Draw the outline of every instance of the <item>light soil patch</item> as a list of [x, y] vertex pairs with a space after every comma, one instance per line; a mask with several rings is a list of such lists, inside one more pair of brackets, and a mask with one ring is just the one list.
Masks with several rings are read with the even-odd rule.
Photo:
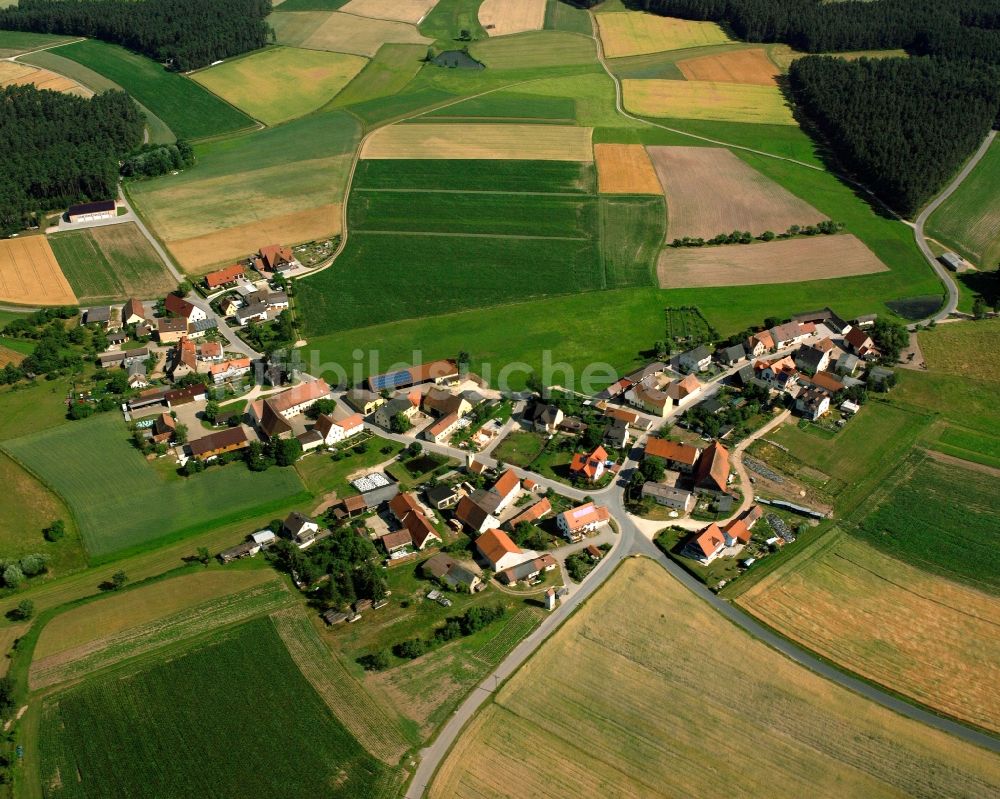
[[740, 597], [739, 603], [772, 627], [847, 668], [938, 710], [997, 732], [1000, 725], [1000, 599], [913, 568], [849, 536], [841, 536], [806, 559], [799, 558], [771, 574]]
[[1000, 319], [991, 319], [940, 325], [931, 330], [924, 330], [919, 333], [919, 343], [929, 368], [937, 372], [996, 383], [1000, 382]]
[[779, 69], [768, 57], [763, 49], [745, 49], [681, 60], [677, 64], [686, 80], [722, 82], [776, 86], [776, 77], [779, 73]]
[[362, 151], [362, 159], [452, 159], [592, 161], [591, 128], [553, 125], [491, 124], [412, 124], [390, 126], [379, 129], [366, 141]]
[[70, 610], [57, 616], [45, 626], [34, 651], [34, 658], [41, 659], [73, 649], [136, 627], [142, 626], [209, 600], [243, 591], [274, 580], [274, 573], [267, 569], [249, 571], [205, 571], [165, 580], [122, 594], [112, 594], [105, 598]]
[[756, 171], [726, 148], [677, 147], [649, 147], [648, 151], [667, 198], [669, 216], [667, 239], [690, 237], [711, 238], [719, 234], [739, 230], [758, 235], [768, 230], [777, 233], [785, 232], [791, 225], [815, 224], [825, 218], [819, 211], [778, 184]]
[[[429, 794], [432, 799], [482, 799], [507, 796], [730, 797], [736, 784], [743, 797], [806, 796], [815, 797], [990, 796], [1000, 789], [1000, 757], [883, 708], [812, 673], [742, 632], [648, 559], [628, 559], [609, 582], [506, 683], [462, 735], [436, 775]], [[706, 768], [706, 751], [733, 741], [747, 742], [746, 746], [730, 746]], [[719, 690], [722, 674], [732, 690]]]
[[679, 288], [789, 283], [872, 274], [889, 270], [862, 242], [853, 235], [841, 234], [740, 245], [711, 246], [700, 248], [667, 248], [661, 253], [657, 267], [660, 288]]
[[359, 56], [283, 47], [266, 50], [195, 73], [192, 77], [208, 89], [252, 116], [270, 125], [296, 118], [319, 108], [331, 99], [361, 71], [367, 61]]
[[0, 345], [0, 368], [10, 364], [16, 365], [21, 363], [26, 356], [23, 354]]
[[777, 87], [708, 81], [648, 80], [627, 79], [622, 81], [624, 104], [627, 110], [640, 116], [723, 121], [763, 124], [796, 125], [791, 110]]
[[484, 0], [479, 10], [479, 22], [491, 37], [538, 30], [544, 28], [547, 0]]
[[617, 12], [596, 15], [607, 58], [613, 58], [631, 56], [725, 43], [731, 40], [717, 24], [710, 22], [699, 22], [635, 12]]
[[599, 192], [606, 194], [663, 194], [663, 189], [648, 155], [643, 145], [598, 143], [593, 146], [598, 176]]
[[414, 25], [390, 20], [375, 19], [339, 12], [283, 12], [271, 15], [268, 20], [276, 30], [278, 43], [309, 49], [324, 50], [374, 57], [380, 47], [387, 43], [410, 44], [431, 44], [432, 40], [421, 35]]
[[352, 0], [340, 8], [341, 12], [378, 19], [398, 21], [413, 24], [419, 23], [437, 4], [439, 0]]
[[0, 240], [0, 301], [24, 305], [76, 305], [78, 301], [56, 260], [48, 241], [42, 235], [15, 239]]
[[37, 88], [74, 94], [83, 97], [91, 97], [94, 93], [74, 80], [51, 71], [13, 62], [1, 61], [0, 66], [0, 88], [12, 85], [33, 85]]
[[295, 244], [340, 234], [342, 226], [342, 203], [334, 203], [240, 225], [196, 237], [168, 242], [168, 248], [187, 273], [201, 274], [209, 271], [218, 264], [247, 256], [258, 250], [262, 243], [280, 241], [290, 246]]

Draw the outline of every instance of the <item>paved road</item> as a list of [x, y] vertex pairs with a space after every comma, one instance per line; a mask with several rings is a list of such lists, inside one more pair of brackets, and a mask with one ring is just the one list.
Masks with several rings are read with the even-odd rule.
[[949, 185], [923, 209], [916, 219], [913, 226], [916, 243], [928, 262], [946, 286], [947, 296], [944, 306], [933, 316], [920, 322], [909, 325], [909, 329], [914, 330], [917, 325], [931, 321], [941, 321], [956, 311], [959, 298], [959, 292], [952, 273], [938, 261], [927, 242], [924, 229], [927, 220], [957, 189], [984, 156], [995, 138], [997, 132], [991, 129], [979, 148]]
[[179, 283], [186, 279], [184, 275], [177, 269], [172, 259], [167, 252], [159, 242], [151, 233], [140, 216], [135, 211], [131, 205], [124, 191], [121, 191], [119, 201], [127, 210], [143, 235], [149, 242], [164, 263], [171, 274]]

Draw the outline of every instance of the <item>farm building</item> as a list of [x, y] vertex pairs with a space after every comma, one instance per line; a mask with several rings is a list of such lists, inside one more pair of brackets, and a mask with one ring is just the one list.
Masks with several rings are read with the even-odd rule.
[[692, 492], [655, 482], [647, 482], [643, 485], [642, 492], [643, 499], [649, 497], [659, 504], [668, 507], [687, 513], [693, 509], [696, 503], [695, 497]]
[[457, 491], [454, 487], [444, 484], [441, 484], [428, 488], [425, 492], [428, 501], [435, 509], [440, 510], [446, 509], [455, 505], [459, 499], [459, 495]]
[[819, 310], [806, 312], [794, 315], [791, 319], [792, 322], [822, 324], [834, 334], [841, 335], [845, 333], [849, 329], [850, 325], [842, 319], [828, 307]]
[[123, 305], [121, 316], [123, 326], [142, 323], [146, 320], [146, 312], [143, 303], [139, 300], [135, 298], [131, 298]]
[[344, 399], [348, 405], [363, 415], [367, 416], [374, 412], [378, 407], [385, 403], [385, 399], [381, 397], [378, 393], [359, 388], [354, 388], [345, 393]]
[[205, 401], [207, 397], [207, 390], [204, 384], [196, 384], [185, 388], [167, 391], [163, 396], [163, 400], [166, 404], [168, 408], [171, 408], [195, 402]]
[[111, 308], [108, 306], [100, 306], [87, 309], [85, 313], [85, 324], [98, 324], [104, 326], [109, 325], [111, 314]]
[[512, 469], [507, 469], [497, 480], [490, 492], [498, 498], [498, 500], [495, 508], [495, 512], [500, 512], [516, 499], [521, 490], [521, 480]]
[[403, 369], [370, 376], [367, 380], [369, 390], [377, 393], [387, 389], [394, 390], [429, 383], [440, 384], [457, 378], [459, 374], [457, 363], [452, 360], [439, 360]]
[[249, 446], [249, 440], [241, 427], [235, 427], [210, 434], [190, 443], [190, 449], [193, 457], [201, 461], [206, 461], [223, 454], [239, 450]]
[[727, 487], [730, 468], [728, 451], [720, 442], [714, 442], [701, 453], [695, 472], [695, 484], [698, 489], [713, 492], [724, 493]]
[[456, 413], [451, 413], [440, 419], [424, 431], [425, 438], [434, 443], [441, 443], [447, 440], [458, 427], [461, 421], [461, 417]]
[[968, 270], [968, 265], [962, 257], [955, 253], [950, 251], [942, 254], [939, 259], [944, 265], [952, 271], [958, 273]]
[[422, 550], [431, 543], [442, 543], [441, 538], [425, 515], [419, 502], [414, 494], [406, 493], [398, 493], [389, 503], [389, 508], [395, 518], [409, 533], [413, 544], [418, 550]]
[[318, 418], [314, 429], [322, 436], [323, 443], [329, 446], [361, 433], [364, 428], [364, 421], [362, 416], [356, 413], [345, 419], [338, 421], [328, 414], [321, 414]]
[[161, 318], [157, 320], [157, 336], [159, 341], [164, 344], [175, 343], [188, 334], [188, 324], [186, 319], [182, 318]]
[[461, 498], [454, 512], [455, 519], [478, 534], [499, 524], [498, 512], [499, 497], [495, 494], [480, 489], [469, 495]]
[[426, 576], [440, 581], [454, 590], [460, 590], [473, 593], [485, 588], [481, 575], [477, 573], [478, 569], [474, 564], [457, 561], [446, 554], [440, 553], [430, 558], [422, 564], [421, 569]]
[[117, 218], [117, 204], [115, 200], [98, 201], [70, 206], [67, 211], [66, 218], [70, 223], [83, 222], [89, 222]]
[[487, 563], [490, 569], [496, 573], [517, 565], [526, 559], [525, 554], [532, 558], [535, 553], [526, 553], [512, 541], [506, 533], [499, 529], [491, 528], [479, 536], [474, 543], [483, 561]]
[[499, 581], [507, 585], [515, 585], [520, 582], [529, 582], [535, 579], [543, 572], [553, 571], [557, 565], [555, 560], [548, 552], [537, 557], [527, 560], [498, 572], [496, 576]]

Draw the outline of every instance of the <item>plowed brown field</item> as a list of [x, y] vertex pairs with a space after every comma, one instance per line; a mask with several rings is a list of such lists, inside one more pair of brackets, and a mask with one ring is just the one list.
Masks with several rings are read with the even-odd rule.
[[678, 62], [679, 69], [688, 80], [724, 82], [776, 86], [776, 77], [780, 70], [767, 56], [763, 49], [745, 49], [714, 55], [685, 59]]

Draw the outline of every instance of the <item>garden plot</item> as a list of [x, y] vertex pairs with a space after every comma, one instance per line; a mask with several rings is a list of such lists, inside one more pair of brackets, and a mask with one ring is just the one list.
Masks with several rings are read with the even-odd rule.
[[872, 274], [889, 270], [859, 239], [851, 235], [842, 234], [740, 245], [709, 246], [698, 248], [667, 248], [660, 253], [657, 274], [661, 288], [680, 288], [788, 283]]
[[711, 238], [719, 234], [738, 230], [757, 235], [769, 230], [775, 233], [785, 232], [792, 225], [806, 226], [823, 221], [825, 217], [819, 211], [784, 188], [755, 170], [727, 149], [700, 147], [649, 147], [648, 151], [667, 198], [669, 216], [667, 235], [668, 239], [691, 237]]

